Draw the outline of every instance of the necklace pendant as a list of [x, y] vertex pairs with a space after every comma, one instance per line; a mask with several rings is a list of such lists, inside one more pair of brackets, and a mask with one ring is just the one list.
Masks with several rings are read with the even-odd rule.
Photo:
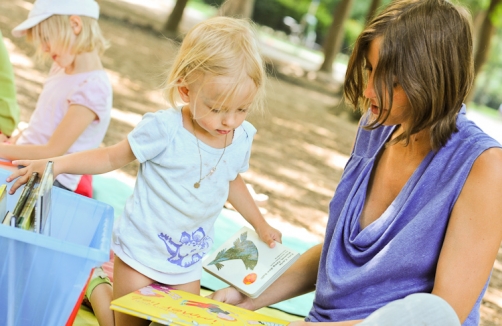
[[194, 185], [194, 189], [195, 187], [196, 189], [200, 187], [200, 182], [196, 182]]

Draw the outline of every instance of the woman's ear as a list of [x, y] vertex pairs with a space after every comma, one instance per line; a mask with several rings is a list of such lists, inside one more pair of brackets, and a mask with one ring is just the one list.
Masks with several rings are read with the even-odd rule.
[[75, 15], [71, 15], [69, 18], [70, 22], [70, 25], [75, 35], [79, 35], [82, 30], [82, 20], [80, 16]]
[[185, 102], [185, 103], [189, 103], [190, 101], [190, 91], [186, 84], [182, 84], [184, 85], [178, 86], [178, 90], [181, 100]]

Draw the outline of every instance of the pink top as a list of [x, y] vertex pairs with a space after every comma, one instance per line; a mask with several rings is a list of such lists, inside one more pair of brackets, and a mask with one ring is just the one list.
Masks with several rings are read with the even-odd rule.
[[[38, 99], [36, 107], [30, 119], [28, 128], [22, 134], [16, 144], [21, 145], [31, 144], [40, 145], [47, 143], [72, 104], [84, 106], [96, 113], [97, 119], [90, 124], [68, 150], [66, 154], [97, 148], [103, 140], [109, 124], [112, 105], [112, 87], [105, 70], [95, 70], [83, 73], [68, 75], [58, 65], [53, 64], [48, 77], [44, 84], [43, 89]], [[71, 190], [75, 190], [80, 180], [80, 175], [61, 174], [56, 178], [60, 183]]]

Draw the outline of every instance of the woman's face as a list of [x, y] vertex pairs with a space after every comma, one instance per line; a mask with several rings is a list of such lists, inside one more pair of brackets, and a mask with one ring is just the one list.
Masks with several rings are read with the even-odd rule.
[[[382, 111], [382, 117], [385, 117], [390, 109], [390, 113], [383, 125], [391, 125], [406, 124], [407, 120], [409, 119], [410, 105], [408, 98], [401, 86], [397, 82], [397, 78], [395, 78], [396, 81], [393, 86], [393, 96], [392, 107], [390, 108], [387, 94], [382, 94], [383, 107], [379, 107], [376, 92], [374, 85], [374, 73], [379, 61], [379, 52], [383, 39], [382, 37], [378, 37], [371, 42], [366, 57], [366, 68], [368, 75], [368, 82], [365, 90], [363, 94], [370, 102], [370, 107], [369, 109], [375, 117]], [[385, 86], [381, 88], [385, 90]]]

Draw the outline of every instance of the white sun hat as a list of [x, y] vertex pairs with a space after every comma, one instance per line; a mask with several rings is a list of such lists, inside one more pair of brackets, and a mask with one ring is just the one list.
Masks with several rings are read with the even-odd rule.
[[35, 1], [27, 19], [12, 30], [12, 35], [16, 37], [20, 37], [26, 34], [26, 31], [46, 19], [54, 15], [71, 15], [86, 16], [98, 19], [99, 17], [99, 6], [96, 1], [92, 0], [38, 0]]

